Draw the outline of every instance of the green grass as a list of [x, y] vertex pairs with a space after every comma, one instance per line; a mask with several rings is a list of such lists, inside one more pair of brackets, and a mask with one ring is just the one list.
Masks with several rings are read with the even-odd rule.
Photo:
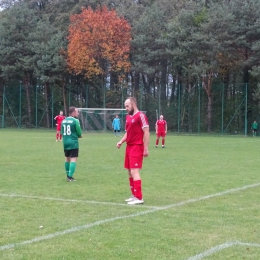
[[[1, 170], [0, 193], [0, 247], [15, 243], [14, 247], [0, 250], [0, 259], [14, 260], [47, 259], [57, 260], [66, 259], [145, 259], [153, 260], [164, 259], [185, 260], [225, 243], [237, 241], [244, 243], [260, 244], [260, 231], [259, 226], [260, 206], [259, 201], [260, 185], [242, 190], [222, 194], [222, 192], [253, 184], [260, 183], [259, 164], [259, 138], [245, 137], [188, 136], [168, 135], [165, 149], [155, 148], [155, 135], [151, 133], [150, 156], [144, 159], [144, 166], [141, 172], [145, 205], [133, 206], [125, 205], [124, 200], [129, 196], [128, 177], [123, 167], [124, 145], [119, 151], [116, 147], [116, 143], [119, 139], [110, 134], [94, 133], [85, 133], [80, 142], [80, 153], [75, 174], [76, 182], [66, 183], [62, 143], [55, 143], [55, 131], [2, 129], [0, 133], [1, 154], [0, 159]], [[260, 247], [255, 247], [250, 245], [235, 245], [218, 251], [202, 259], [260, 259]], [[198, 201], [200, 197], [220, 193], [221, 194]], [[46, 238], [37, 242], [32, 239], [45, 237]], [[161, 207], [171, 205], [168, 209], [152, 207]]]

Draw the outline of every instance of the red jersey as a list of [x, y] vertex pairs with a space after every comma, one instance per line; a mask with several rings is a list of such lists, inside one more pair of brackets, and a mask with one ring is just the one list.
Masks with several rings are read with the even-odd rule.
[[165, 132], [166, 128], [165, 128], [167, 124], [168, 123], [164, 120], [157, 120], [156, 124], [157, 126], [157, 132]]
[[147, 117], [141, 112], [139, 110], [136, 114], [132, 115], [127, 115], [126, 118], [126, 124], [125, 129], [126, 127], [127, 136], [126, 143], [129, 145], [142, 145], [143, 143], [143, 137], [144, 135], [143, 128], [149, 126]]
[[59, 125], [60, 126], [62, 122], [66, 117], [62, 115], [63, 116], [59, 115], [55, 117], [54, 120], [56, 120], [57, 125]]

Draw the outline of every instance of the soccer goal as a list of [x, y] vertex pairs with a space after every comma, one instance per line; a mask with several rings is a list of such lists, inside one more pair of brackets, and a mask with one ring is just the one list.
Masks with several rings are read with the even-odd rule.
[[124, 129], [125, 117], [127, 113], [125, 109], [109, 108], [78, 108], [79, 112], [80, 112], [79, 117], [80, 122], [81, 124], [82, 130], [87, 131], [102, 131], [113, 130], [112, 125], [113, 120], [116, 116], [117, 114], [120, 119], [121, 130], [123, 130]]
[[[124, 109], [112, 108], [78, 108], [79, 112], [79, 119], [81, 124], [82, 130], [87, 131], [105, 131], [109, 130], [109, 131], [113, 130], [112, 124], [113, 120], [116, 116], [117, 114], [120, 119], [120, 123], [121, 131], [124, 131], [125, 127], [125, 118], [127, 114], [126, 110]], [[146, 114], [146, 111], [140, 111], [145, 114]]]

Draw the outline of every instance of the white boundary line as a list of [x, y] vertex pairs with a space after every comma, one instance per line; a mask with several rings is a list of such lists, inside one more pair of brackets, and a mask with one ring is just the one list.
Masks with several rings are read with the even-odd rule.
[[252, 188], [260, 186], [260, 183], [256, 183], [254, 184], [248, 185], [238, 188], [231, 189], [221, 192], [201, 197], [193, 199], [191, 199], [181, 202], [162, 207], [160, 207], [128, 215], [119, 216], [107, 219], [102, 220], [87, 224], [81, 226], [77, 226], [72, 228], [61, 231], [56, 232], [51, 234], [38, 237], [28, 240], [22, 242], [9, 244], [1, 246], [0, 247], [0, 251], [1, 251], [13, 248], [17, 246], [20, 246], [42, 241], [50, 239], [59, 236], [64, 235], [75, 232], [90, 228], [96, 226], [111, 222], [118, 220], [136, 217], [152, 213], [159, 211], [168, 209], [185, 205], [201, 201], [220, 196], [248, 189], [248, 188]]
[[[94, 201], [82, 200], [68, 199], [58, 198], [44, 197], [38, 196], [34, 196], [15, 194], [0, 194], [0, 197], [8, 197], [32, 199], [49, 200], [67, 202], [74, 202], [78, 203], [95, 204], [108, 205], [121, 206], [125, 206], [129, 207], [129, 205], [121, 203], [105, 202]], [[141, 207], [153, 209], [157, 209], [159, 207], [155, 206], [148, 206], [144, 205]]]
[[202, 253], [196, 255], [189, 258], [187, 259], [190, 260], [200, 260], [206, 257], [216, 253], [220, 251], [230, 247], [239, 245], [240, 246], [256, 247], [260, 247], [260, 244], [250, 243], [245, 243], [237, 241], [233, 241], [235, 242], [229, 242], [222, 244], [218, 245], [207, 250]]

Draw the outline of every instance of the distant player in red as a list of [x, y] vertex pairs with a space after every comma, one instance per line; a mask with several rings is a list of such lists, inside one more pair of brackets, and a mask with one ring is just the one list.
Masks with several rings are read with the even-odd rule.
[[142, 193], [142, 184], [140, 175], [139, 171], [142, 167], [143, 157], [148, 157], [149, 131], [149, 127], [147, 117], [143, 113], [138, 110], [137, 105], [135, 98], [131, 97], [125, 100], [125, 107], [128, 114], [126, 117], [126, 123], [125, 127], [126, 131], [124, 135], [121, 140], [116, 144], [119, 149], [124, 142], [128, 143], [127, 144], [125, 153], [125, 157], [124, 166], [128, 171], [130, 188], [133, 195], [128, 199], [124, 200], [130, 205], [144, 204]]
[[60, 142], [62, 140], [62, 136], [60, 132], [61, 128], [61, 124], [64, 119], [67, 118], [63, 115], [63, 111], [60, 111], [60, 114], [55, 117], [54, 120], [56, 120], [56, 143], [59, 139]]
[[158, 148], [159, 140], [161, 136], [162, 138], [162, 148], [165, 148], [165, 139], [167, 132], [167, 122], [163, 119], [163, 115], [160, 115], [160, 119], [156, 121], [156, 126], [155, 124], [157, 138], [156, 141], [156, 148]]

